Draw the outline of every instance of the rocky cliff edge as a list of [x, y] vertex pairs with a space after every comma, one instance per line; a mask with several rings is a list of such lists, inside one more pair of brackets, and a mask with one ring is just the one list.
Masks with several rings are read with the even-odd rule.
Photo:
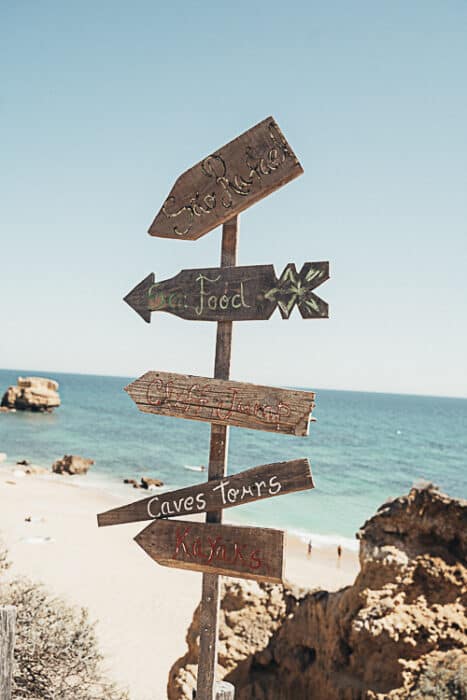
[[[353, 585], [334, 593], [230, 579], [225, 580], [221, 610], [218, 675], [234, 684], [236, 700], [403, 700], [407, 699], [467, 700], [467, 622], [465, 609], [467, 585], [466, 555], [467, 549], [467, 502], [449, 498], [430, 484], [421, 488], [413, 488], [409, 494], [386, 503], [363, 526], [357, 535], [360, 541], [360, 572]], [[196, 681], [199, 635], [199, 607], [187, 634], [188, 652], [171, 668], [168, 686], [168, 700], [191, 700]]]

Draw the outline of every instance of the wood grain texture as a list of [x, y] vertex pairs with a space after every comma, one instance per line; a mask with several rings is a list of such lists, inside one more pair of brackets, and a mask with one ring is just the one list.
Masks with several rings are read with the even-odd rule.
[[146, 322], [150, 322], [152, 313], [163, 311], [187, 320], [202, 321], [237, 321], [268, 320], [277, 307], [284, 319], [288, 319], [296, 306], [304, 319], [327, 318], [329, 314], [327, 303], [314, 293], [314, 289], [329, 279], [329, 261], [306, 262], [298, 273], [294, 263], [289, 263], [278, 278], [272, 265], [240, 266], [181, 270], [175, 277], [157, 283], [152, 272], [123, 298]]
[[112, 509], [97, 516], [99, 526], [105, 526], [156, 519], [196, 514], [230, 508], [247, 503], [300, 491], [314, 488], [310, 465], [308, 459], [298, 459], [290, 461], [263, 465], [229, 476], [169, 492], [151, 496], [134, 502], [130, 504]]
[[136, 536], [135, 540], [150, 557], [160, 564], [172, 568], [178, 568], [261, 581], [282, 582], [283, 577], [285, 537], [283, 531], [266, 528], [243, 527], [213, 523], [200, 523], [172, 520], [155, 520]]
[[[202, 594], [200, 616], [200, 631], [197, 687], [199, 700], [215, 700], [216, 673], [218, 649], [220, 594], [220, 580], [218, 574], [207, 572], [202, 576]], [[227, 474], [227, 462], [229, 435], [228, 425], [211, 424], [211, 432], [208, 480], [222, 479]], [[228, 321], [220, 321], [217, 326], [214, 372], [215, 379], [228, 380], [230, 375], [233, 323]], [[221, 268], [236, 266], [237, 261], [239, 225], [238, 216], [224, 223], [222, 229]], [[206, 523], [222, 523], [222, 510], [214, 510], [207, 513]]]
[[307, 435], [311, 413], [314, 406], [314, 392], [285, 389], [225, 380], [207, 378], [163, 372], [150, 371], [124, 388], [142, 412], [208, 422], [220, 425], [233, 425], [245, 428], [303, 436]]
[[185, 172], [177, 179], [164, 204], [149, 228], [150, 235], [158, 237], [191, 240], [196, 239], [222, 224], [303, 173], [303, 169], [273, 117], [269, 117], [210, 155]]
[[0, 609], [0, 700], [11, 700], [11, 692], [13, 665], [13, 659], [15, 642], [16, 624], [16, 608], [13, 606], [2, 606]]

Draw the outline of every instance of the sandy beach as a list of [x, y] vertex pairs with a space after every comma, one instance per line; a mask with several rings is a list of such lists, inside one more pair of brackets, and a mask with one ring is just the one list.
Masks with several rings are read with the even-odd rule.
[[[98, 621], [97, 629], [109, 676], [130, 689], [131, 700], [165, 700], [168, 672], [174, 661], [186, 651], [185, 635], [194, 610], [200, 599], [201, 574], [163, 567], [154, 563], [132, 540], [145, 524], [139, 523], [103, 528], [97, 528], [96, 513], [136, 500], [140, 494], [129, 488], [126, 501], [101, 488], [84, 485], [67, 476], [49, 475], [18, 476], [11, 468], [3, 466], [0, 470], [0, 536], [8, 547], [14, 572], [45, 583], [51, 591], [65, 598], [68, 602], [88, 608], [92, 618]], [[287, 539], [286, 578], [291, 582], [312, 588], [319, 587], [334, 590], [352, 583], [358, 571], [357, 553], [344, 549], [339, 562], [335, 548], [314, 548], [308, 558], [306, 544], [290, 534]]]

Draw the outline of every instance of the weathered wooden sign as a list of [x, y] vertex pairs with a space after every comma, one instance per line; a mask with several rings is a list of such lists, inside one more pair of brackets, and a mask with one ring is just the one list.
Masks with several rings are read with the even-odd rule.
[[232, 381], [154, 371], [150, 371], [124, 388], [142, 412], [208, 422], [212, 424], [239, 426], [245, 428], [303, 436], [307, 435], [315, 396], [314, 392], [277, 388]]
[[130, 504], [112, 509], [97, 516], [99, 526], [105, 526], [146, 520], [189, 515], [228, 508], [263, 499], [303, 490], [315, 488], [308, 459], [298, 459], [291, 461], [262, 465], [222, 479], [215, 480], [138, 500]]
[[150, 274], [123, 299], [147, 322], [151, 322], [151, 312], [164, 311], [188, 320], [207, 321], [232, 321], [267, 320], [278, 306], [283, 319], [288, 319], [295, 305], [304, 319], [328, 317], [328, 304], [312, 291], [329, 278], [329, 262], [306, 262], [298, 273], [294, 263], [289, 263], [278, 279], [272, 265], [244, 266], [183, 270], [174, 277], [165, 281], [155, 282], [154, 273]]
[[282, 582], [284, 566], [284, 532], [274, 529], [224, 525], [212, 523], [200, 523], [172, 520], [155, 520], [135, 537], [136, 541], [150, 557], [163, 566], [264, 581]]
[[303, 169], [272, 116], [264, 120], [195, 165], [178, 178], [163, 206], [155, 218], [149, 230], [150, 235], [159, 237], [194, 240], [205, 234], [303, 173]]
[[[189, 320], [217, 321], [217, 332], [214, 379], [163, 372], [148, 372], [127, 386], [126, 390], [142, 412], [209, 422], [211, 426], [208, 482], [163, 494], [158, 494], [98, 515], [99, 526], [151, 519], [152, 523], [134, 539], [156, 561], [163, 565], [203, 572], [196, 696], [201, 700], [214, 700], [216, 680], [219, 595], [219, 574], [276, 582], [283, 581], [284, 533], [276, 530], [222, 525], [223, 510], [240, 504], [314, 487], [309, 464], [305, 459], [260, 466], [233, 476], [227, 476], [227, 453], [229, 426], [233, 426], [303, 436], [307, 435], [315, 396], [313, 392], [283, 389], [229, 381], [233, 321], [269, 319], [277, 307], [283, 318], [288, 319], [295, 305], [304, 319], [328, 317], [328, 305], [313, 291], [329, 278], [329, 262], [306, 262], [298, 273], [295, 263], [289, 263], [278, 278], [272, 265], [237, 267], [238, 214], [303, 173], [303, 169], [274, 119], [269, 117], [187, 170], [178, 178], [148, 232], [153, 236], [193, 241], [223, 224], [220, 267], [183, 270], [171, 279], [156, 282], [154, 274], [149, 275], [123, 299], [149, 324], [153, 312], [164, 311]], [[206, 512], [206, 524], [167, 519], [172, 517]]]

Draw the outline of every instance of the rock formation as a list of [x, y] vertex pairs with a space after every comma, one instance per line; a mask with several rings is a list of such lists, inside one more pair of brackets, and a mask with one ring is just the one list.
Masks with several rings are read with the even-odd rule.
[[125, 478], [123, 481], [124, 484], [132, 485], [134, 489], [135, 488], [140, 488], [140, 486], [136, 479], [130, 478]]
[[81, 475], [86, 474], [91, 466], [94, 462], [94, 460], [74, 455], [64, 455], [64, 457], [54, 462], [52, 466], [52, 471], [58, 474]]
[[25, 378], [19, 377], [16, 386], [10, 386], [3, 396], [1, 403], [2, 407], [9, 410], [15, 409], [39, 412], [50, 412], [56, 407], [60, 406], [60, 398], [58, 392], [58, 384], [55, 380], [37, 377], [29, 377]]
[[161, 487], [164, 485], [164, 482], [158, 478], [142, 477], [141, 480], [141, 488], [145, 489], [149, 489]]
[[[334, 593], [322, 590], [308, 591], [285, 586], [233, 580], [225, 582], [221, 609], [218, 675], [236, 685], [235, 700], [422, 700], [465, 700], [467, 696], [467, 623], [465, 607], [467, 596], [467, 503], [449, 498], [429, 485], [383, 505], [359, 530], [361, 570], [353, 585]], [[191, 700], [195, 681], [199, 636], [199, 607], [187, 634], [188, 653], [174, 664], [169, 677], [168, 700]]]
[[139, 484], [136, 479], [130, 478], [124, 478], [123, 483], [134, 486], [132, 488], [150, 490], [156, 488], [162, 487], [164, 484], [164, 482], [158, 478], [142, 477]]

